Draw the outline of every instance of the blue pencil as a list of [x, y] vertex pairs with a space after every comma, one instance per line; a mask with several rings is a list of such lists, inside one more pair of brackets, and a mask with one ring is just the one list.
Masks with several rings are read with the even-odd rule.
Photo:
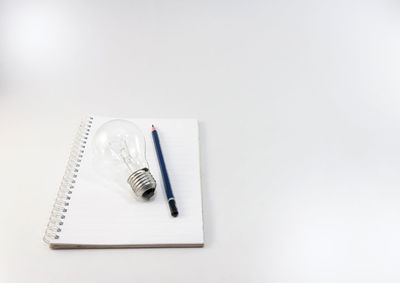
[[152, 135], [159, 164], [162, 175], [165, 190], [170, 210], [173, 217], [177, 217], [178, 215], [178, 211], [177, 209], [175, 200], [170, 183], [166, 167], [162, 152], [158, 134], [154, 125], [152, 125]]

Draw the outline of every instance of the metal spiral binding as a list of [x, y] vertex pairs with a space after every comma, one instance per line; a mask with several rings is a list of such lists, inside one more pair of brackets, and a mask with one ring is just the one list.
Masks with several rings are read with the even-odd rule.
[[62, 229], [70, 201], [72, 196], [83, 155], [85, 150], [88, 138], [93, 122], [93, 117], [89, 117], [83, 120], [80, 125], [72, 146], [71, 152], [64, 175], [57, 194], [45, 233], [43, 238], [44, 242], [48, 243], [53, 239], [59, 239], [59, 234]]

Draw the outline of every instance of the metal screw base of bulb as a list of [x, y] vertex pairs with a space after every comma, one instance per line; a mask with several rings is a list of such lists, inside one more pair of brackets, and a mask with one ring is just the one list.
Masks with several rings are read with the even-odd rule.
[[147, 168], [145, 168], [136, 171], [130, 175], [127, 181], [136, 195], [138, 197], [144, 199], [150, 199], [154, 194], [156, 186], [156, 181]]

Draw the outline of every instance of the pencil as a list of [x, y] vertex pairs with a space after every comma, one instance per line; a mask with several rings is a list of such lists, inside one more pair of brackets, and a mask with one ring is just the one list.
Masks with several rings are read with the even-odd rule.
[[178, 216], [178, 211], [176, 205], [175, 199], [173, 193], [170, 183], [166, 167], [161, 148], [159, 137], [156, 129], [154, 125], [152, 125], [152, 135], [158, 160], [160, 168], [162, 175], [164, 186], [171, 214], [174, 218]]

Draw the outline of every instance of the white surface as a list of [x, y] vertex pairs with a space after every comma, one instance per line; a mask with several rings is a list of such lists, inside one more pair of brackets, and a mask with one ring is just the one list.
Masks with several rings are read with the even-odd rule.
[[[0, 215], [1, 223], [0, 282], [353, 282], [399, 282], [400, 278], [400, 146], [400, 52], [400, 4], [396, 1], [114, 1], [27, 1], [3, 0], [0, 5], [0, 162], [1, 182]], [[200, 119], [201, 158], [205, 230], [205, 247], [201, 249], [168, 249], [51, 251], [41, 241], [49, 211], [64, 170], [72, 135], [81, 116], [88, 113], [132, 117], [191, 117]]]
[[[111, 172], [115, 162], [99, 171], [99, 160], [95, 156], [93, 150], [93, 143], [98, 129], [113, 119], [94, 115], [78, 173], [74, 173], [77, 177], [65, 215], [65, 219], [60, 219], [64, 225], [58, 226], [61, 230], [58, 234], [59, 238], [49, 238], [50, 243], [56, 245], [103, 245], [107, 246], [120, 245], [142, 246], [161, 245], [200, 245], [204, 244], [203, 230], [199, 159], [199, 135], [197, 120], [181, 119], [165, 119], [131, 120], [141, 129], [146, 141], [146, 157], [150, 171], [156, 180], [157, 186], [155, 194], [150, 201], [139, 201], [135, 198], [131, 188], [126, 181], [132, 172], [128, 170], [116, 171]], [[168, 171], [179, 211], [179, 217], [175, 218], [171, 216], [154, 147], [151, 128], [152, 123], [158, 127], [163, 150], [163, 154], [168, 165]], [[74, 159], [72, 163], [77, 164]]]

